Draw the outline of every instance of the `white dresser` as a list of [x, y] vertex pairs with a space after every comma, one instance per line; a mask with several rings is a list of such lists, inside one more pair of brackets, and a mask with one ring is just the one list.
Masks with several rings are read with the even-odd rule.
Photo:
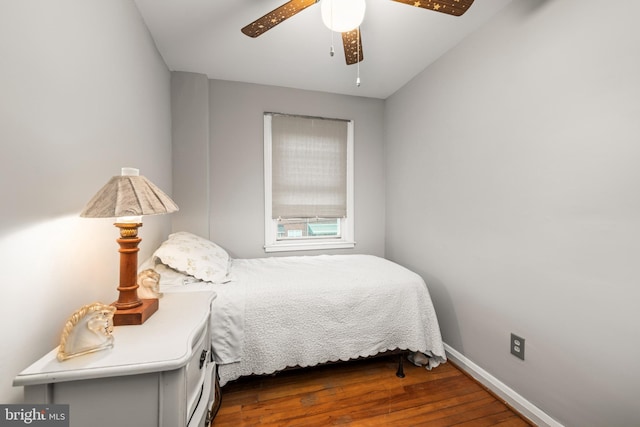
[[14, 380], [14, 386], [24, 386], [25, 403], [69, 404], [70, 427], [130, 426], [143, 427], [185, 427], [206, 426], [219, 405], [219, 389], [216, 379], [216, 366], [212, 360], [209, 324], [211, 302], [216, 295], [212, 292], [167, 293], [160, 300], [160, 309], [142, 325], [114, 327], [114, 348], [59, 362], [56, 357], [57, 349], [53, 350], [18, 375]]

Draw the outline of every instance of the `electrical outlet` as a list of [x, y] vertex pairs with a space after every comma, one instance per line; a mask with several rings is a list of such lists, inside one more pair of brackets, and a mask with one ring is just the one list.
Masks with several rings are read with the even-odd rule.
[[525, 339], [518, 336], [512, 333], [511, 334], [511, 341], [510, 348], [511, 354], [525, 361]]

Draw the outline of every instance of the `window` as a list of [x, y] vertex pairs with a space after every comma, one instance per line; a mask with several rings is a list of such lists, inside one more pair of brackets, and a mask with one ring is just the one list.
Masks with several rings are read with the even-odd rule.
[[279, 251], [319, 249], [354, 248], [353, 203], [353, 121], [289, 115], [272, 113], [264, 113], [265, 207], [265, 248], [266, 252]]

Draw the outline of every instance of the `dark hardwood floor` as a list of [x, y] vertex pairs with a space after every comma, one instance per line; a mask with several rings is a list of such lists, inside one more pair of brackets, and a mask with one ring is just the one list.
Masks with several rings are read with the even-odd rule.
[[498, 426], [504, 427], [531, 425], [475, 381], [463, 373], [450, 362], [429, 371], [404, 361], [405, 378], [395, 377], [398, 355], [288, 371], [271, 376], [243, 378], [225, 385], [222, 389], [222, 402], [219, 412], [212, 425], [216, 427], [229, 426], [325, 426], [336, 425], [359, 426]]

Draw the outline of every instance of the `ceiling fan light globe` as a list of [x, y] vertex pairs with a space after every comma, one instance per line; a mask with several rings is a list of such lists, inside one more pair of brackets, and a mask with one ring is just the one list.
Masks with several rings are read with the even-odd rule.
[[321, 7], [322, 20], [327, 27], [333, 31], [340, 33], [350, 31], [360, 26], [364, 18], [366, 7], [365, 0], [321, 0]]

